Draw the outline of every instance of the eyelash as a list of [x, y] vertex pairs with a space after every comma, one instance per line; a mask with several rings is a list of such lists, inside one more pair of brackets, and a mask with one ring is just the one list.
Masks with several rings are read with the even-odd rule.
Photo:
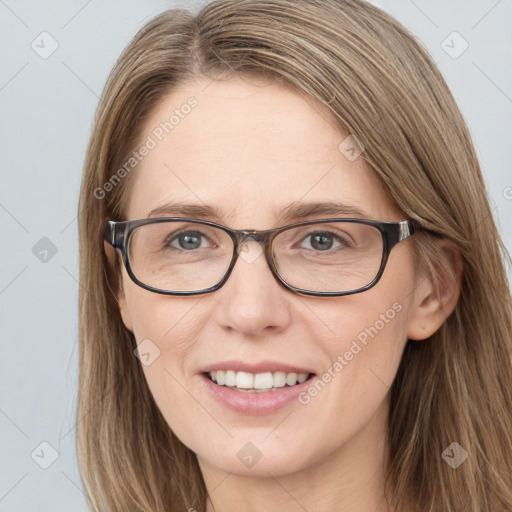
[[[302, 241], [315, 235], [320, 235], [328, 237], [331, 237], [339, 242], [341, 246], [348, 247], [353, 245], [349, 239], [348, 235], [343, 237], [336, 233], [332, 231], [313, 231], [303, 236]], [[321, 251], [315, 251], [318, 252], [323, 252]]]

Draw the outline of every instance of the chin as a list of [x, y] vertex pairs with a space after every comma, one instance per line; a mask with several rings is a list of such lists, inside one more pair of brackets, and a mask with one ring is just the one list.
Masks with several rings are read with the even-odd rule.
[[[227, 439], [222, 444], [217, 440], [211, 440], [215, 448], [207, 452], [208, 448], [194, 450], [202, 467], [206, 466], [213, 467], [221, 471], [241, 476], [261, 478], [280, 477], [302, 470], [312, 463], [319, 457], [322, 450], [315, 450], [311, 454], [312, 446], [305, 440], [295, 440], [291, 443], [286, 441], [287, 436], [282, 435], [278, 438], [270, 439], [264, 439], [268, 436], [268, 432], [256, 432], [252, 436], [248, 431], [243, 435]], [[304, 447], [308, 447], [307, 452]]]

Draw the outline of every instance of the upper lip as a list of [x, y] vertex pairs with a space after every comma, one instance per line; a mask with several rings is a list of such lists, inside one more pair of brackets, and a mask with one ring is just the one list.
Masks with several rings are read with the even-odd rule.
[[225, 371], [230, 370], [250, 373], [254, 374], [270, 372], [276, 372], [281, 371], [287, 373], [295, 373], [299, 374], [304, 373], [308, 374], [313, 373], [310, 369], [276, 361], [262, 361], [255, 363], [250, 363], [246, 361], [236, 360], [229, 360], [225, 361], [212, 363], [202, 368], [201, 373], [208, 373], [214, 371]]

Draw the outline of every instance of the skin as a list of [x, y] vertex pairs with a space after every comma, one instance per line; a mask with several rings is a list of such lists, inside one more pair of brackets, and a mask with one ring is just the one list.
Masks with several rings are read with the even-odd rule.
[[[262, 255], [250, 264], [240, 257], [227, 283], [217, 292], [189, 297], [176, 297], [154, 294], [135, 285], [123, 269], [119, 303], [124, 323], [138, 343], [149, 337], [160, 349], [160, 356], [144, 370], [148, 385], [169, 426], [186, 446], [196, 452], [210, 497], [207, 511], [330, 510], [367, 512], [387, 511], [383, 493], [384, 466], [388, 449], [385, 438], [390, 389], [407, 339], [424, 340], [436, 331], [456, 305], [460, 286], [459, 279], [444, 284], [436, 291], [430, 278], [415, 273], [410, 239], [393, 248], [381, 281], [369, 291], [349, 296], [325, 298], [298, 295], [281, 287], [272, 275]], [[280, 208], [295, 202], [337, 200], [364, 210], [370, 219], [398, 221], [404, 218], [361, 157], [351, 162], [337, 148], [348, 134], [340, 131], [323, 107], [284, 86], [237, 77], [212, 82], [201, 77], [169, 93], [146, 121], [142, 139], [193, 95], [199, 104], [143, 159], [131, 177], [127, 219], [146, 218], [151, 210], [172, 201], [217, 206], [222, 218], [211, 219], [234, 229], [266, 229], [281, 225], [277, 214]], [[205, 394], [197, 372], [208, 363], [230, 359], [277, 360], [308, 368], [321, 376], [351, 345], [361, 331], [375, 323], [396, 302], [402, 309], [306, 406], [295, 401], [276, 412], [259, 416], [247, 416], [228, 410]], [[243, 466], [236, 454], [249, 441], [263, 454], [253, 468]], [[445, 262], [457, 273], [456, 262], [447, 257]]]

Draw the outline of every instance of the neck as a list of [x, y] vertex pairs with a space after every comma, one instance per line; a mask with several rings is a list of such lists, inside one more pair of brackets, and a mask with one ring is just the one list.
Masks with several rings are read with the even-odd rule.
[[389, 512], [384, 493], [384, 470], [388, 447], [386, 441], [388, 405], [386, 400], [367, 425], [337, 450], [326, 454], [319, 454], [317, 461], [302, 469], [279, 475], [272, 475], [270, 470], [266, 478], [256, 478], [227, 473], [201, 459], [199, 461], [209, 496], [206, 512], [232, 512], [242, 510], [249, 512], [262, 512], [279, 508], [280, 512], [290, 512], [300, 510], [333, 510], [339, 512]]

